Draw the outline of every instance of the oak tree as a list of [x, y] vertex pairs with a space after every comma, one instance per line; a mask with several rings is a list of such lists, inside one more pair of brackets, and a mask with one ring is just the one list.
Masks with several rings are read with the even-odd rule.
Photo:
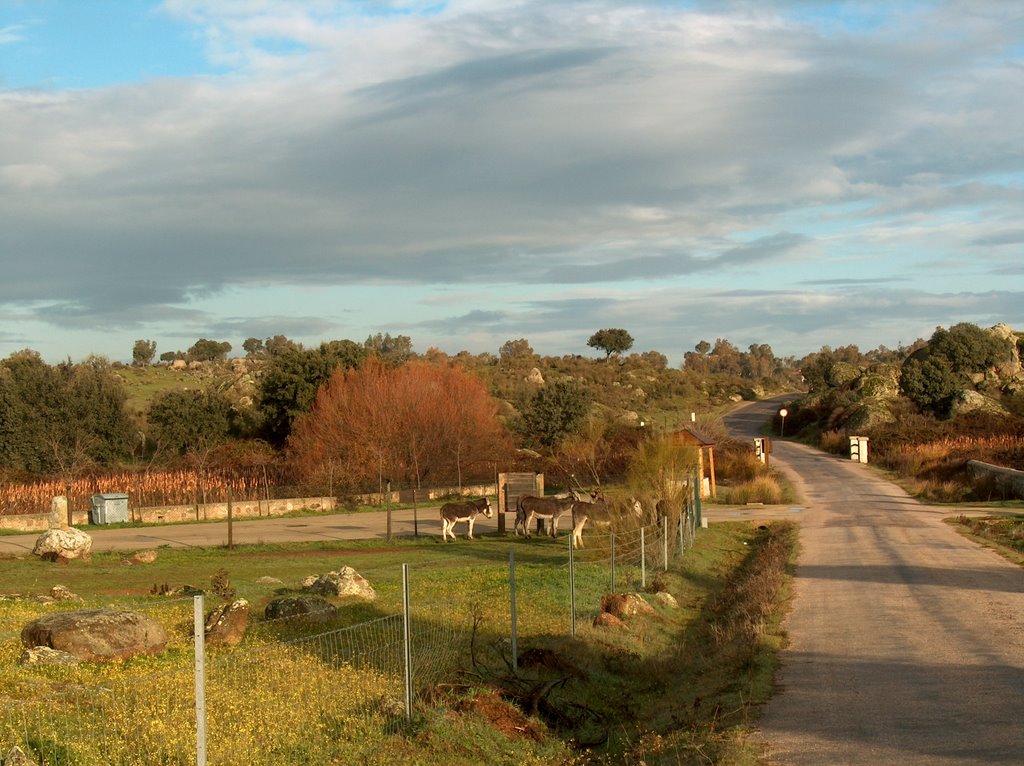
[[625, 329], [617, 328], [606, 328], [595, 332], [589, 339], [586, 345], [605, 351], [607, 358], [614, 354], [618, 354], [629, 350], [632, 346], [634, 341], [632, 337]]
[[440, 367], [417, 361], [396, 368], [373, 356], [357, 369], [337, 370], [318, 394], [310, 412], [296, 419], [288, 443], [290, 457], [299, 471], [311, 479], [330, 470], [352, 488], [382, 485], [387, 479], [414, 487], [429, 479], [442, 482], [490, 474], [491, 466], [508, 454], [510, 440], [498, 416], [498, 402], [489, 395], [481, 381], [458, 366]]

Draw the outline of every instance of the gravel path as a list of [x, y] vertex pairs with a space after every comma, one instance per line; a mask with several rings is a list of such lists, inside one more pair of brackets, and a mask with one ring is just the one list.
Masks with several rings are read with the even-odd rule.
[[[773, 463], [789, 475], [802, 495], [800, 549], [792, 610], [786, 626], [792, 643], [783, 654], [777, 693], [765, 707], [758, 736], [765, 743], [770, 763], [814, 766], [869, 764], [1024, 764], [1024, 569], [963, 538], [942, 521], [951, 510], [922, 505], [868, 467], [776, 439]], [[739, 411], [726, 422], [737, 434], [754, 435], [779, 402], [758, 402]]]

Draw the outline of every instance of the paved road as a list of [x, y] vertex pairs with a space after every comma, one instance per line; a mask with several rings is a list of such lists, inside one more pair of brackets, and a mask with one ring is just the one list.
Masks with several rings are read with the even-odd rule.
[[[804, 498], [793, 610], [786, 624], [792, 644], [783, 652], [778, 692], [764, 709], [759, 732], [773, 764], [820, 766], [831, 764], [855, 765], [1024, 764], [1024, 569], [959, 536], [941, 520], [951, 511], [922, 505], [865, 466], [776, 439], [773, 462], [790, 476]], [[754, 435], [779, 403], [762, 401], [743, 408], [726, 421], [738, 433]]]
[[[386, 539], [386, 512], [361, 512], [297, 517], [238, 520], [233, 525], [232, 537], [235, 544], [273, 543], [368, 539]], [[94, 551], [134, 551], [166, 545], [172, 547], [207, 547], [226, 546], [228, 538], [227, 522], [198, 523], [111, 529], [90, 529]], [[412, 536], [417, 529], [420, 535], [440, 538], [440, 524], [437, 506], [418, 509], [414, 517], [413, 510], [393, 510], [392, 531], [394, 536]], [[705, 506], [704, 516], [713, 521], [788, 517], [800, 512], [789, 506]], [[40, 532], [27, 534], [0, 536], [0, 554], [24, 555], [30, 553]], [[498, 520], [479, 517], [474, 528], [474, 534], [495, 533]], [[460, 523], [456, 531], [460, 538], [465, 538], [466, 526]], [[507, 514], [507, 529], [512, 530], [514, 514]]]

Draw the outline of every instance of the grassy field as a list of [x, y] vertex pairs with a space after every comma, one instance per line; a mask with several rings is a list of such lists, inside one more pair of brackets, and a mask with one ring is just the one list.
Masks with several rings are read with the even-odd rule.
[[976, 517], [960, 516], [955, 519], [950, 520], [962, 534], [998, 552], [1006, 558], [1015, 563], [1024, 565], [1024, 512], [1008, 516]]
[[[595, 628], [590, 624], [609, 585], [608, 549], [592, 538], [575, 566], [576, 636], [572, 635], [566, 539], [529, 541], [493, 536], [443, 546], [432, 539], [210, 549], [160, 549], [155, 564], [130, 566], [117, 554], [95, 554], [91, 561], [60, 566], [27, 558], [4, 560], [4, 591], [27, 597], [0, 600], [0, 696], [10, 708], [55, 719], [48, 735], [36, 733], [36, 753], [51, 763], [185, 764], [194, 758], [191, 721], [191, 600], [150, 594], [187, 585], [207, 590], [207, 610], [219, 601], [210, 590], [215, 578], [252, 604], [252, 620], [244, 643], [236, 649], [209, 649], [208, 704], [214, 764], [364, 763], [396, 764], [755, 763], [759, 753], [745, 738], [757, 705], [769, 696], [796, 531], [789, 525], [717, 524], [698, 533], [695, 544], [664, 571], [649, 561], [647, 587], [672, 593], [680, 608], [657, 607], [653, 616], [630, 618], [625, 629]], [[19, 665], [21, 627], [38, 614], [70, 608], [67, 602], [43, 604], [34, 599], [58, 583], [82, 597], [73, 607], [114, 604], [154, 616], [172, 636], [166, 652], [117, 664]], [[371, 604], [334, 599], [338, 612], [325, 624], [262, 620], [264, 605], [276, 595], [297, 591], [302, 578], [350, 565], [371, 582], [379, 597]], [[395, 632], [401, 628], [402, 564], [408, 564], [417, 702], [411, 725], [398, 712], [402, 695]], [[509, 595], [509, 551], [516, 560], [518, 668], [512, 666]], [[641, 590], [639, 567], [619, 563], [615, 590]], [[622, 535], [619, 557], [626, 557], [629, 535]], [[281, 583], [258, 584], [260, 577], [276, 577]]]

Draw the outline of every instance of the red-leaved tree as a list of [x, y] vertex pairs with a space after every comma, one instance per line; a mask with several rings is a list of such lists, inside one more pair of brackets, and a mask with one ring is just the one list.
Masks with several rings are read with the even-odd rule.
[[294, 465], [307, 479], [322, 480], [330, 473], [333, 483], [351, 489], [383, 486], [386, 479], [417, 488], [427, 482], [461, 484], [464, 478], [491, 478], [494, 466], [505, 461], [511, 453], [511, 439], [497, 415], [499, 403], [489, 395], [482, 381], [458, 367], [438, 366], [416, 361], [392, 368], [372, 356], [357, 369], [338, 370], [320, 390], [310, 411], [296, 420], [287, 446]]

